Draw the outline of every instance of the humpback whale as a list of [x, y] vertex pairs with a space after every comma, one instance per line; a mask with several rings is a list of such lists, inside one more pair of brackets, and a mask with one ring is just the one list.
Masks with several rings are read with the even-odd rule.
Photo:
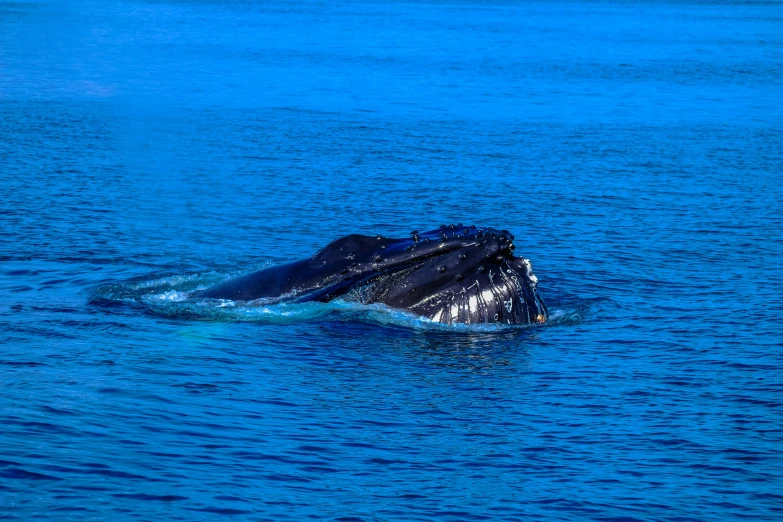
[[197, 292], [193, 297], [250, 301], [258, 299], [281, 297], [292, 302], [315, 301], [326, 302], [342, 296], [365, 304], [382, 303], [393, 308], [403, 309], [436, 322], [448, 324], [467, 323], [533, 324], [546, 322], [548, 315], [547, 308], [538, 291], [538, 282], [528, 259], [514, 255], [514, 236], [506, 230], [454, 224], [423, 232], [413, 231], [408, 238], [393, 238], [353, 234], [335, 240], [309, 258], [261, 270], [234, 278]]

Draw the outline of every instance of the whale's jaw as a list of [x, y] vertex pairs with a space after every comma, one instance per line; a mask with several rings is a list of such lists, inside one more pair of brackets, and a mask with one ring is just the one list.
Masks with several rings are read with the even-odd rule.
[[482, 323], [525, 324], [544, 323], [548, 317], [547, 308], [538, 291], [538, 282], [528, 259], [514, 256], [513, 236], [505, 231], [488, 230], [474, 242], [440, 254], [418, 259], [416, 263], [402, 270], [380, 277], [370, 293], [365, 293], [364, 303], [380, 302], [392, 307], [405, 309], [436, 322], [451, 324], [455, 323], [478, 324]]

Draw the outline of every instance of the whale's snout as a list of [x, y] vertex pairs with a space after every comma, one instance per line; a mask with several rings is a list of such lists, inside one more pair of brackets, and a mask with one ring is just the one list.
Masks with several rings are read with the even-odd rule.
[[533, 273], [532, 264], [530, 260], [523, 257], [514, 257], [509, 260], [509, 263], [515, 271], [519, 274], [534, 288], [536, 288], [538, 283], [538, 277]]

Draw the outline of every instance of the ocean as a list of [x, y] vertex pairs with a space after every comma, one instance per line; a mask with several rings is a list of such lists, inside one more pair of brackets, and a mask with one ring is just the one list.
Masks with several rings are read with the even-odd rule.
[[[0, 518], [8, 520], [108, 520], [573, 521], [778, 521], [783, 515], [783, 3], [768, 1], [411, 1], [25, 0], [0, 3]], [[309, 256], [333, 239], [353, 232], [399, 237], [451, 223], [504, 228], [515, 234], [516, 253], [530, 258], [552, 317], [547, 325], [528, 327], [439, 326], [400, 311], [342, 300], [326, 304], [209, 303], [187, 294], [236, 274]]]

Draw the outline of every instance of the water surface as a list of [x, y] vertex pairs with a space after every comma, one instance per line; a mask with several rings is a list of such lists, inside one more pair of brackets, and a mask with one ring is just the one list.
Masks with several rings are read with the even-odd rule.
[[[783, 24], [779, 4], [764, 2], [253, 2], [116, 0], [111, 2], [0, 2], [0, 515], [19, 520], [293, 520], [779, 520], [782, 515], [783, 215]], [[184, 291], [246, 270], [304, 257], [346, 232], [397, 236], [451, 222], [509, 228], [520, 253], [531, 259], [555, 321], [539, 328], [440, 328], [397, 312], [342, 303], [320, 305], [200, 307], [181, 298]]]

